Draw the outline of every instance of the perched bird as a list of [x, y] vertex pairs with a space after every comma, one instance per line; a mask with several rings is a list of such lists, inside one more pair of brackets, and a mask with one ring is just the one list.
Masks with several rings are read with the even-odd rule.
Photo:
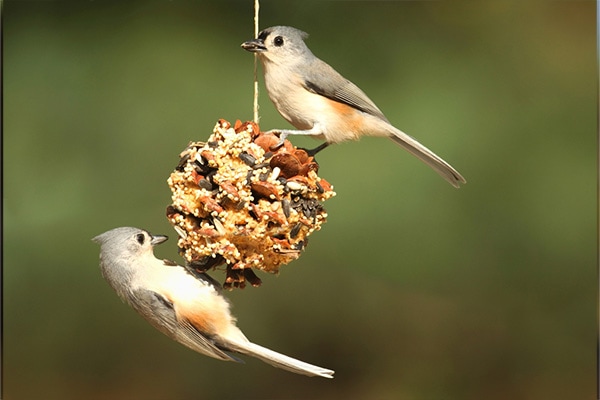
[[312, 135], [325, 139], [326, 142], [315, 150], [320, 150], [329, 144], [356, 139], [363, 135], [382, 136], [388, 137], [431, 167], [456, 188], [467, 182], [462, 175], [446, 162], [416, 140], [393, 126], [362, 90], [312, 53], [303, 41], [309, 35], [295, 28], [286, 26], [274, 26], [261, 31], [256, 39], [241, 43], [243, 48], [258, 55], [263, 67], [265, 85], [269, 96], [281, 115], [298, 130], [271, 130], [280, 135], [280, 144], [289, 134]]
[[131, 227], [120, 227], [96, 236], [93, 240], [101, 245], [100, 256], [100, 265], [102, 274], [119, 296], [139, 313], [152, 325], [166, 335], [195, 351], [214, 358], [227, 361], [242, 361], [226, 352], [238, 353], [255, 357], [274, 366], [299, 374], [332, 378], [334, 371], [309, 364], [273, 351], [250, 342], [235, 324], [235, 318], [231, 315], [229, 303], [221, 293], [219, 284], [206, 274], [191, 275], [184, 267], [169, 261], [157, 259], [153, 252], [153, 247], [167, 240], [165, 235], [153, 235], [144, 230]]

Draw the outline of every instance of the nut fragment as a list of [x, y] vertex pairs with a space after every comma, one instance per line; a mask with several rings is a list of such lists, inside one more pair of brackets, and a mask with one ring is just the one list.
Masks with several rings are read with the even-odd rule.
[[328, 217], [321, 203], [335, 195], [331, 185], [317, 175], [318, 165], [304, 150], [297, 149], [287, 140], [277, 150], [271, 150], [280, 140], [274, 135], [261, 132], [255, 123], [237, 121], [233, 126], [227, 121], [219, 119], [207, 143], [193, 142], [180, 154], [180, 161], [168, 180], [172, 193], [172, 205], [167, 207], [167, 218], [179, 234], [178, 246], [190, 269], [197, 273], [226, 264], [225, 288], [243, 288], [248, 281], [252, 286], [259, 286], [261, 282], [251, 269], [275, 273], [279, 272], [279, 267], [299, 257], [307, 242], [307, 236], [319, 229]]
[[279, 168], [280, 172], [283, 177], [288, 178], [295, 176], [300, 172], [301, 164], [300, 160], [293, 154], [287, 153], [282, 153], [274, 155], [271, 159], [270, 164], [271, 168]]

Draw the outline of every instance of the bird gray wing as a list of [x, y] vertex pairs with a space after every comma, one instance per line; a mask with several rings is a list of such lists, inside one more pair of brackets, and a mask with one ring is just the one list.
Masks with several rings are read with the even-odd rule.
[[366, 94], [357, 86], [336, 71], [326, 63], [319, 59], [315, 59], [312, 65], [303, 72], [305, 74], [304, 87], [311, 92], [321, 95], [335, 101], [346, 104], [359, 110], [377, 117], [387, 122], [389, 122], [382, 112]]
[[240, 362], [241, 360], [226, 353], [219, 348], [210, 337], [201, 332], [186, 320], [178, 320], [173, 305], [168, 299], [153, 291], [146, 289], [136, 289], [132, 295], [137, 301], [130, 303], [145, 319], [161, 332], [193, 350], [212, 357], [223, 360]]

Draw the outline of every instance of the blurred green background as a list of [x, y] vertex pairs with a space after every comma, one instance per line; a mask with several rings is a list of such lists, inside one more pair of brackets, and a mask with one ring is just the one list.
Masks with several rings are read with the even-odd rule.
[[[383, 139], [370, 138], [329, 148], [319, 155], [320, 174], [334, 185], [338, 196], [326, 203], [330, 221], [315, 234], [302, 258], [284, 267], [278, 277], [261, 274], [264, 286], [228, 293], [242, 329], [253, 341], [302, 360], [337, 370], [334, 381], [298, 376], [245, 357], [246, 365], [221, 362], [195, 353], [161, 335], [119, 300], [99, 274], [98, 247], [90, 238], [113, 227], [131, 225], [172, 236], [156, 256], [178, 260], [173, 231], [163, 214], [171, 196], [166, 181], [188, 141], [207, 139], [217, 119], [252, 119], [253, 57], [239, 46], [252, 36], [252, 1], [49, 1], [3, 2], [4, 255], [3, 308], [3, 394], [5, 399], [541, 399], [595, 399], [596, 364], [597, 80], [594, 2], [483, 2], [261, 1], [261, 28], [284, 23], [310, 32], [310, 49], [366, 91], [396, 126], [414, 136], [456, 167], [470, 183], [457, 191], [407, 153]], [[277, 113], [263, 90], [261, 94], [261, 128], [290, 127]], [[297, 145], [313, 146], [319, 143], [309, 138], [292, 138]], [[223, 272], [211, 274], [221, 281]]]

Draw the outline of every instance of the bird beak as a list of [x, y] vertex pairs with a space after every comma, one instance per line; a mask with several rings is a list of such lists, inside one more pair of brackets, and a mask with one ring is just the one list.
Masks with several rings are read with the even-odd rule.
[[169, 239], [168, 238], [168, 237], [164, 235], [152, 235], [151, 238], [151, 245], [154, 246], [162, 243]]
[[259, 52], [263, 52], [267, 50], [262, 39], [252, 39], [241, 44], [241, 47], [250, 52], [258, 53]]

